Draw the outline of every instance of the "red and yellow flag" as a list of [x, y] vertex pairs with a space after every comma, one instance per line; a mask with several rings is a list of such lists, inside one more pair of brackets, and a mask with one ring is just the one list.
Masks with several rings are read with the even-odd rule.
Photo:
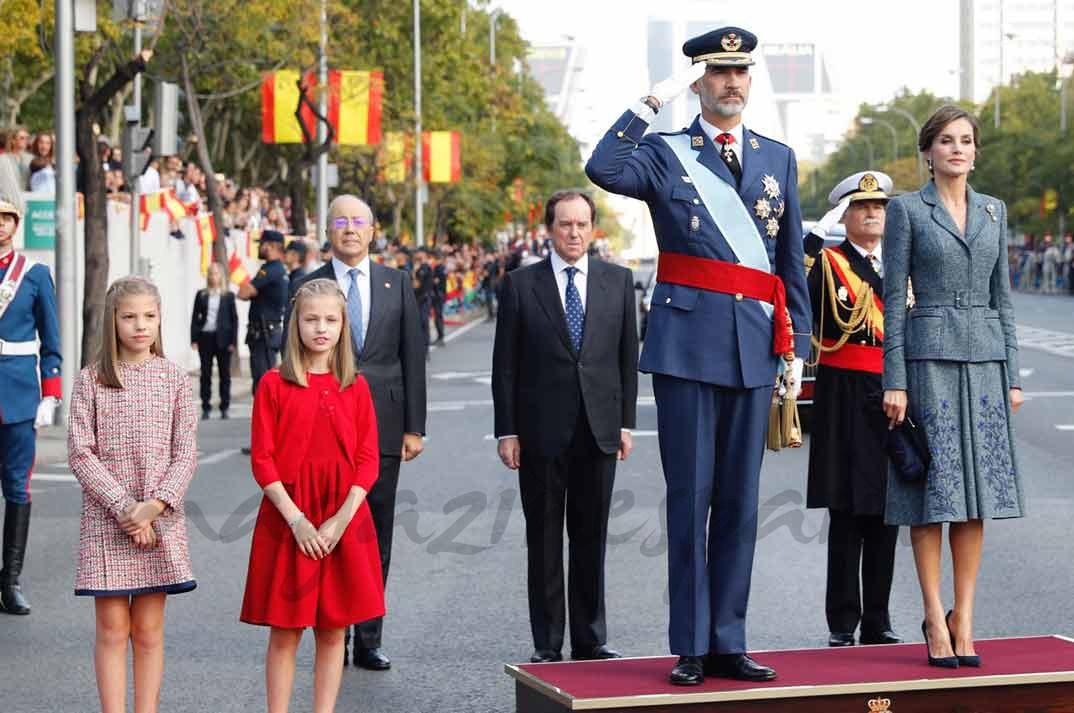
[[426, 181], [433, 183], [451, 183], [459, 181], [461, 177], [460, 133], [453, 131], [435, 131], [433, 132], [423, 132], [422, 143], [424, 176]]
[[140, 196], [139, 207], [140, 214], [139, 216], [140, 228], [143, 232], [147, 230], [149, 221], [152, 214], [162, 210], [163, 206], [163, 192], [160, 191], [148, 194], [144, 194]]
[[212, 259], [213, 246], [217, 236], [214, 219], [212, 213], [206, 213], [196, 217], [196, 232], [200, 250], [200, 268], [203, 276], [207, 274], [208, 267]]
[[242, 260], [236, 249], [230, 256], [228, 265], [231, 281], [238, 286], [250, 281], [249, 275], [243, 264]]
[[297, 83], [300, 75], [297, 70], [282, 70], [263, 74], [262, 83], [262, 142], [267, 143], [302, 143], [303, 139], [301, 129], [295, 116], [295, 111], [298, 106], [300, 94]]
[[342, 145], [378, 145], [381, 141], [381, 123], [384, 82], [382, 71], [366, 71], [334, 70], [329, 72], [329, 93], [328, 118], [335, 131], [335, 143]]

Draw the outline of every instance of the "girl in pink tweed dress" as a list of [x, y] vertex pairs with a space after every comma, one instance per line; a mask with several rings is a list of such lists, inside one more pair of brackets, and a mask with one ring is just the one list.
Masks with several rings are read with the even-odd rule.
[[131, 641], [135, 662], [135, 710], [157, 710], [163, 669], [163, 618], [166, 596], [196, 588], [188, 548], [183, 498], [195, 472], [197, 420], [190, 383], [182, 369], [163, 358], [160, 334], [160, 296], [155, 286], [141, 277], [128, 277], [115, 281], [106, 294], [101, 353], [96, 363], [82, 370], [74, 387], [70, 408], [68, 446], [70, 468], [84, 489], [75, 595], [95, 597], [96, 630], [95, 665], [103, 713], [125, 710], [127, 641]]

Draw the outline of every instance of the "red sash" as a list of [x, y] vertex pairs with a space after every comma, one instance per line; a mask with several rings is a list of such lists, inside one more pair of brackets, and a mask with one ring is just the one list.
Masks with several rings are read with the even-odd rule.
[[719, 260], [690, 256], [677, 253], [663, 252], [658, 258], [657, 281], [698, 288], [720, 293], [735, 295], [737, 299], [748, 297], [773, 305], [773, 353], [781, 356], [793, 352], [793, 330], [786, 306], [785, 288], [779, 276], [744, 266]]
[[[848, 343], [837, 350], [829, 352], [821, 351], [819, 364], [826, 366], [843, 369], [879, 374], [883, 372], [883, 347]], [[830, 348], [836, 344], [836, 340], [824, 338], [821, 344], [826, 348]]]

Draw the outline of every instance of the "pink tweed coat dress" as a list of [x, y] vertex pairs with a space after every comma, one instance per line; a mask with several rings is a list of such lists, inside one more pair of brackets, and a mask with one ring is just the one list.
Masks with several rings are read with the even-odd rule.
[[[125, 389], [112, 388], [98, 383], [95, 367], [83, 368], [74, 387], [70, 407], [68, 444], [69, 466], [83, 489], [79, 556], [74, 594], [81, 596], [116, 596], [163, 592], [171, 594], [193, 590], [196, 586], [189, 555], [184, 503], [185, 493], [195, 473], [197, 420], [190, 381], [181, 368], [159, 356], [138, 364], [116, 363]], [[153, 523], [159, 541], [151, 550], [138, 549], [120, 527], [117, 518], [135, 502], [156, 498], [169, 506]]]

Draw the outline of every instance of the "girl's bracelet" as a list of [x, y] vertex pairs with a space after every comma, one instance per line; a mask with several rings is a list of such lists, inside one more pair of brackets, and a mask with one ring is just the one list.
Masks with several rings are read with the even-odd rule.
[[305, 517], [304, 513], [299, 512], [297, 516], [292, 520], [287, 523], [293, 533], [296, 527]]

